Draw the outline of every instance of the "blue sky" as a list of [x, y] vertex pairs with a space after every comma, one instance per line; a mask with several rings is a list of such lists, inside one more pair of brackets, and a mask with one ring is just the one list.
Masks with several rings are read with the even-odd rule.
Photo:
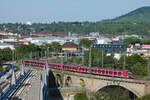
[[23, 22], [23, 23], [28, 21], [35, 22], [49, 23], [54, 21], [58, 22], [59, 21], [99, 21], [105, 19], [109, 19], [114, 18], [121, 15], [125, 14], [131, 11], [144, 6], [150, 6], [150, 0], [0, 0], [0, 23], [4, 23], [11, 22], [15, 23], [16, 22]]

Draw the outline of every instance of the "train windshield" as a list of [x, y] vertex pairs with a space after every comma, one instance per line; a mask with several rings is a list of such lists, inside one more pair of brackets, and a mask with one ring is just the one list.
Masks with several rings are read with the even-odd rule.
[[132, 72], [128, 72], [128, 75], [132, 75]]

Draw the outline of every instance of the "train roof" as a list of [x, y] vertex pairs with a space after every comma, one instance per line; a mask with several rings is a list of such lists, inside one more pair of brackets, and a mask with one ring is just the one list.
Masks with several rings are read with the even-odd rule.
[[[108, 68], [96, 67], [91, 67], [92, 69], [96, 69], [109, 70], [121, 71], [125, 71], [130, 72], [129, 70], [125, 70], [115, 69]], [[88, 66], [84, 66], [72, 64], [64, 64], [62, 65], [73, 66], [77, 66], [82, 68], [83, 67], [88, 69], [89, 67]], [[62, 64], [61, 63], [53, 62], [47, 62], [50, 63], [54, 63], [58, 65]], [[29, 60], [32, 61], [40, 61], [40, 62], [44, 61], [45, 63], [45, 60]]]

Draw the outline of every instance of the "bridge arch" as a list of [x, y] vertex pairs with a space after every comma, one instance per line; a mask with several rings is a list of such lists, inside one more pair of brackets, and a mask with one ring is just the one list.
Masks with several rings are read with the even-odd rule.
[[72, 83], [72, 79], [71, 76], [67, 76], [66, 80], [65, 81], [65, 86], [70, 87]]
[[60, 74], [56, 74], [56, 83], [57, 87], [61, 87], [63, 83], [62, 80], [62, 78]]
[[86, 85], [85, 84], [85, 80], [81, 78], [80, 79], [80, 85], [81, 87], [85, 87]]
[[109, 84], [111, 85], [107, 84], [103, 85], [101, 84], [100, 86], [99, 84], [95, 90], [95, 93], [99, 91], [100, 90], [105, 89], [103, 88], [114, 86], [123, 88], [129, 91], [135, 95], [137, 97], [141, 97], [143, 95], [139, 93], [141, 92], [139, 90], [139, 92], [133, 88], [125, 85], [119, 84]]

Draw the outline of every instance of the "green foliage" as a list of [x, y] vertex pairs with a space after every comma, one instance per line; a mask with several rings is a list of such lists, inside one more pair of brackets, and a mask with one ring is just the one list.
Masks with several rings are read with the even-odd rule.
[[[126, 69], [130, 70], [134, 75], [138, 75], [145, 76], [147, 75], [147, 60], [136, 54], [129, 56], [125, 56], [125, 58], [126, 66], [125, 64]], [[123, 69], [124, 59], [124, 55], [122, 55], [118, 62], [120, 63], [119, 66], [122, 70]]]
[[[106, 54], [104, 52], [102, 57], [102, 51], [97, 48], [92, 48], [91, 51], [91, 66], [94, 67], [102, 67], [102, 58], [103, 56], [103, 61], [104, 67], [109, 68], [115, 67], [114, 66], [116, 62], [116, 59], [114, 59], [113, 55], [109, 56], [106, 56]], [[84, 58], [84, 65], [88, 66], [89, 58], [89, 51], [87, 51], [86, 53], [85, 51]]]
[[[125, 61], [126, 64], [125, 65], [126, 69], [130, 70], [134, 75], [138, 75], [145, 76], [147, 75], [147, 60], [136, 54], [130, 56], [128, 56], [123, 55], [121, 57], [118, 62], [119, 62], [119, 65], [118, 65], [120, 69], [123, 69], [124, 64], [124, 59]], [[125, 56], [125, 60], [124, 57], [124, 56]]]
[[23, 44], [17, 47], [16, 48], [15, 52], [17, 57], [17, 59], [28, 58], [36, 58], [37, 59], [39, 57], [45, 57], [51, 54], [50, 53], [50, 52], [54, 51], [52, 52], [57, 52], [61, 50], [61, 45], [59, 43], [55, 42], [54, 42], [50, 44], [46, 44], [39, 46], [32, 44], [27, 45]]
[[4, 71], [3, 70], [3, 69], [0, 65], [0, 72]]
[[17, 47], [16, 48], [15, 54], [16, 52], [17, 59], [25, 58], [29, 58], [29, 57], [34, 55], [34, 52], [40, 51], [40, 49], [37, 45], [31, 44], [29, 45], [23, 44]]
[[141, 40], [141, 43], [144, 44], [150, 44], [150, 39], [145, 39]]
[[133, 37], [129, 38], [124, 39], [123, 43], [124, 41], [124, 43], [129, 45], [130, 44], [140, 43], [141, 44], [150, 44], [150, 39], [141, 39]]
[[141, 40], [137, 38], [133, 37], [129, 38], [124, 39], [124, 43], [126, 44], [130, 44], [141, 43]]
[[81, 46], [89, 47], [89, 46], [94, 42], [88, 39], [80, 39], [79, 44]]
[[134, 75], [138, 75], [145, 76], [147, 75], [147, 66], [143, 66], [140, 62], [137, 62], [137, 63], [133, 65], [130, 69]]
[[42, 52], [43, 51], [47, 51], [51, 52], [54, 51], [52, 52], [57, 52], [61, 51], [61, 47], [60, 43], [56, 42], [51, 42], [53, 43], [48, 43], [40, 46]]
[[[101, 59], [102, 55], [102, 52], [97, 48], [92, 48], [91, 51], [91, 65], [92, 67], [97, 66], [98, 66], [103, 63], [101, 61], [102, 57]], [[86, 51], [84, 55], [84, 65], [88, 66], [89, 59], [89, 55], [90, 51]], [[105, 56], [105, 55], [104, 54], [104, 56]]]
[[150, 100], [150, 94], [149, 94], [147, 95], [146, 95], [142, 97], [135, 99], [138, 100]]
[[5, 49], [0, 49], [0, 63], [4, 63], [3, 62], [12, 60], [12, 50], [9, 48], [3, 48]]
[[[124, 22], [115, 22], [109, 21], [111, 22], [57, 22], [59, 23], [54, 22], [50, 24], [43, 24], [39, 23], [30, 25], [30, 26], [23, 24], [0, 24], [0, 30], [8, 32], [16, 33], [29, 34], [34, 31], [35, 32], [48, 32], [52, 33], [57, 32], [63, 32], [67, 34], [68, 32], [82, 34], [87, 34], [91, 32], [100, 32], [100, 34], [104, 34], [108, 33], [113, 34], [132, 34], [145, 35], [149, 35], [150, 33], [149, 29], [150, 25], [149, 23], [136, 23], [136, 24]], [[5, 27], [5, 28], [3, 27], [4, 25]]]
[[81, 93], [77, 93], [74, 98], [76, 99], [74, 100], [88, 100], [87, 96], [85, 95], [87, 94]]
[[60, 43], [56, 42], [52, 42], [51, 44], [52, 48], [52, 51], [58, 52], [61, 51], [61, 47]]
[[111, 88], [107, 87], [108, 88], [103, 88], [103, 89], [99, 91], [94, 94], [93, 95], [91, 99], [92, 100], [131, 100], [129, 96], [129, 91], [126, 90], [120, 87], [114, 87], [112, 86]]
[[137, 63], [140, 63], [144, 66], [146, 66], [147, 62], [146, 59], [142, 58], [140, 55], [134, 54], [132, 55], [127, 57], [126, 62], [128, 66], [132, 66]]
[[113, 20], [113, 21], [118, 22], [122, 22], [126, 23], [124, 22], [137, 23], [150, 23], [150, 7], [141, 7], [143, 8], [139, 8], [125, 15], [119, 17]]

